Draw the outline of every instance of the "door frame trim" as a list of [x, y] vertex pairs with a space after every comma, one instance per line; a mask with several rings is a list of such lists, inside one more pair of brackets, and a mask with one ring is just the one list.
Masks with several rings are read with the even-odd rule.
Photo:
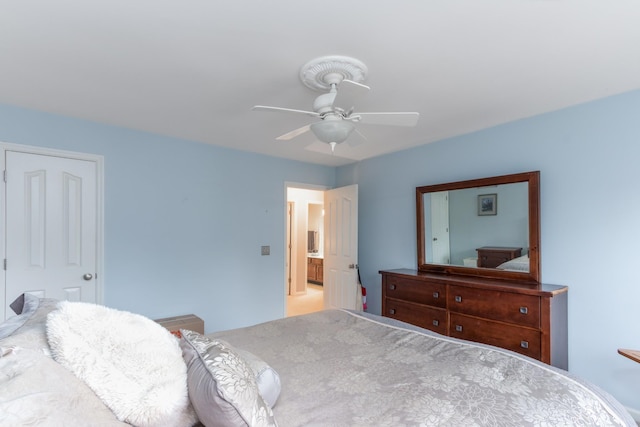
[[[6, 165], [6, 152], [11, 151], [29, 154], [43, 155], [96, 162], [96, 168], [96, 273], [96, 302], [102, 305], [104, 301], [104, 286], [105, 280], [104, 255], [104, 156], [95, 154], [86, 153], [10, 143], [0, 141], [0, 160], [2, 183], [0, 187], [0, 259], [4, 260], [6, 256], [6, 187], [3, 177]], [[0, 286], [1, 294], [0, 319], [5, 319], [5, 309], [8, 305], [6, 299], [6, 271], [1, 267], [1, 281]]]

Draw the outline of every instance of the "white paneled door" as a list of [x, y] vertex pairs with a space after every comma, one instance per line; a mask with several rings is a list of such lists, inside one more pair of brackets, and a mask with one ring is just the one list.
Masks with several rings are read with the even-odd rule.
[[353, 185], [325, 191], [324, 202], [325, 215], [324, 220], [325, 235], [324, 254], [324, 308], [336, 308], [357, 309], [359, 296], [358, 289], [357, 267], [358, 257], [358, 185]]
[[7, 306], [17, 297], [26, 291], [41, 297], [75, 301], [98, 302], [96, 278], [97, 266], [97, 164], [93, 161], [13, 151], [5, 151], [6, 189], [5, 296], [5, 317], [10, 317], [13, 313]]
[[432, 242], [431, 242], [433, 257], [432, 262], [438, 264], [450, 264], [450, 258], [449, 223], [449, 207], [448, 192], [434, 192], [430, 194], [431, 200], [431, 218]]

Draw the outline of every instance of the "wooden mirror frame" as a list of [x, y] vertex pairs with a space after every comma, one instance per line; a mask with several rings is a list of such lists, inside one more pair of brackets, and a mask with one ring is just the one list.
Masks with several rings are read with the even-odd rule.
[[[529, 172], [456, 182], [416, 187], [418, 270], [422, 272], [463, 275], [508, 280], [527, 283], [540, 283], [540, 230], [539, 171]], [[425, 261], [425, 247], [424, 194], [434, 192], [447, 191], [515, 183], [528, 182], [529, 257], [530, 261], [529, 272], [508, 271], [489, 268], [479, 268], [442, 264], [432, 264]]]

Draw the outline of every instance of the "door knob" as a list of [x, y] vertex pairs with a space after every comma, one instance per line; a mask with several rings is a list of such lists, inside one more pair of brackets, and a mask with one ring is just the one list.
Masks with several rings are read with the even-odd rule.
[[356, 264], [349, 264], [348, 268], [350, 269], [354, 269], [358, 267], [358, 265]]
[[83, 279], [87, 281], [91, 280], [93, 277], [93, 275], [89, 273], [87, 273], [83, 275]]

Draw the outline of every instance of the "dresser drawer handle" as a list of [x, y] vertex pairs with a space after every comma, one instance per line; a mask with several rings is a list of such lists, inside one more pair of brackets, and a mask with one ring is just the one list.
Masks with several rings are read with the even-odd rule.
[[463, 328], [462, 325], [457, 325], [456, 324], [455, 329], [457, 332], [462, 332]]
[[394, 315], [396, 311], [395, 309], [390, 309], [389, 311], [391, 315]]
[[439, 298], [439, 292], [433, 292], [433, 298]]
[[460, 296], [455, 296], [455, 302], [459, 302], [458, 303], [462, 302], [462, 297]]
[[439, 326], [439, 321], [437, 320], [433, 320], [432, 322], [433, 326]]
[[390, 290], [394, 290], [396, 289], [396, 285], [395, 284], [391, 284], [389, 287]]
[[528, 314], [528, 308], [526, 307], [520, 307], [519, 310], [521, 314]]
[[528, 341], [521, 341], [520, 346], [524, 349], [528, 349], [529, 347], [529, 345]]

